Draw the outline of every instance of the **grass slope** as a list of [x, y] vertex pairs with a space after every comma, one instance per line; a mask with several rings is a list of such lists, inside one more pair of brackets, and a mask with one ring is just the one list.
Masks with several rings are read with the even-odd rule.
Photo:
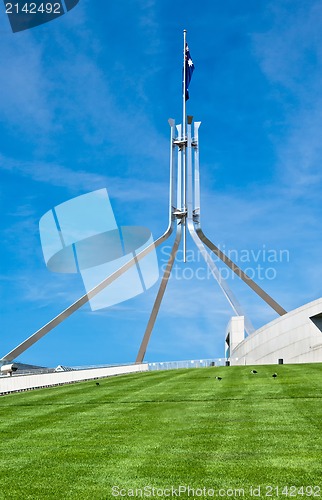
[[[251, 367], [226, 367], [143, 373], [101, 380], [99, 385], [89, 382], [0, 397], [0, 498], [5, 500], [86, 499], [98, 500], [115, 498], [111, 487], [116, 486], [130, 490], [123, 498], [131, 498], [131, 490], [150, 485], [156, 488], [186, 487], [211, 489], [203, 498], [226, 497], [255, 498], [251, 493], [250, 487], [261, 486], [261, 498], [307, 498], [310, 490], [284, 490], [283, 486], [320, 486], [311, 492], [317, 497], [322, 496], [322, 364], [256, 367], [258, 374], [250, 374]], [[197, 498], [199, 493], [181, 493], [180, 498]], [[154, 497], [165, 497], [155, 490]], [[276, 380], [271, 377], [275, 370], [278, 374]], [[280, 489], [269, 490], [269, 485]]]

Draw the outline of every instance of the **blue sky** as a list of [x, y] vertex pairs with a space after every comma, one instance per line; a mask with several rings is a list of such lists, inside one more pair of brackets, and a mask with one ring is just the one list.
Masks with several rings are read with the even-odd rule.
[[[280, 1], [254, 2], [205, 0], [201, 2], [141, 0], [132, 1], [80, 0], [78, 6], [61, 18], [28, 31], [12, 34], [2, 3], [0, 7], [0, 94], [1, 256], [1, 314], [0, 347], [2, 356], [84, 293], [81, 276], [50, 273], [45, 266], [40, 244], [38, 224], [44, 213], [62, 202], [97, 189], [106, 187], [119, 225], [140, 225], [148, 227], [156, 239], [167, 226], [168, 188], [169, 116], [181, 121], [182, 31], [188, 29], [187, 38], [196, 69], [191, 82], [188, 112], [201, 121], [200, 140], [202, 221], [205, 233], [221, 248], [233, 252], [241, 267], [250, 269], [258, 283], [288, 311], [321, 296], [322, 278], [321, 250], [322, 180], [322, 2]], [[176, 278], [170, 281], [147, 355], [149, 361], [222, 357], [224, 350], [225, 329], [232, 312], [216, 283], [209, 277], [196, 279], [197, 270], [204, 267], [189, 240], [191, 272], [185, 274], [180, 252], [176, 268]], [[94, 312], [85, 306], [21, 356], [20, 361], [45, 365], [82, 365], [129, 362], [135, 359], [157, 289], [155, 284], [147, 293], [113, 307]], [[277, 316], [237, 279], [230, 279], [229, 284], [257, 328]], [[160, 265], [164, 264], [169, 247], [158, 252]]]

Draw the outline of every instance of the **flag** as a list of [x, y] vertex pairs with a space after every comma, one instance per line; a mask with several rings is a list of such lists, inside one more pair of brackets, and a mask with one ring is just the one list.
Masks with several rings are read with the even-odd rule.
[[185, 73], [185, 90], [184, 88], [185, 94], [185, 100], [187, 101], [189, 98], [189, 93], [188, 89], [192, 76], [195, 67], [191, 57], [190, 54], [189, 48], [187, 43], [186, 42], [185, 55], [185, 65], [184, 69]]

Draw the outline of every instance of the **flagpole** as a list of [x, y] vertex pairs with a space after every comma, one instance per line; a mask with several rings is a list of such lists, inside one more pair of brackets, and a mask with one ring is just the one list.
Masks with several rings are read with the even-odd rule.
[[[185, 213], [187, 208], [186, 203], [186, 142], [185, 144], [186, 138], [186, 38], [187, 30], [184, 30], [183, 33], [184, 37], [183, 56], [183, 93], [182, 91], [183, 97], [183, 123], [182, 121], [183, 129], [183, 141], [184, 141], [182, 153], [182, 167], [183, 173], [182, 171], [183, 183], [183, 210]], [[186, 262], [186, 215], [183, 220], [183, 261]]]
[[184, 36], [184, 40], [183, 61], [183, 138], [185, 138], [186, 132], [186, 36], [187, 30], [183, 31]]

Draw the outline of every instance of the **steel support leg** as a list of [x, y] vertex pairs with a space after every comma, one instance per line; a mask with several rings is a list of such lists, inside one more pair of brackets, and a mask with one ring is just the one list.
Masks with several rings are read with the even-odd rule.
[[104, 289], [129, 269], [153, 250], [169, 238], [173, 231], [175, 219], [173, 212], [175, 206], [176, 180], [176, 172], [174, 158], [174, 153], [175, 147], [173, 143], [175, 135], [175, 121], [169, 118], [170, 132], [170, 167], [169, 190], [169, 222], [168, 227], [164, 234], [108, 277], [95, 287], [59, 314], [49, 322], [0, 359], [0, 364], [6, 362], [12, 361], [61, 323], [75, 312], [97, 294]]
[[141, 363], [143, 362], [148, 345], [155, 322], [160, 309], [160, 306], [165, 292], [175, 259], [178, 248], [180, 243], [182, 231], [180, 223], [177, 227], [177, 232], [173, 247], [157, 294], [150, 317], [148, 322], [142, 342], [136, 359], [136, 363]]
[[1, 362], [7, 362], [12, 361], [61, 323], [96, 295], [118, 278], [139, 261], [151, 252], [155, 248], [157, 247], [169, 238], [173, 230], [173, 224], [170, 224], [166, 232], [158, 239], [143, 250], [121, 267], [83, 296], [59, 314], [49, 322], [20, 344], [4, 356], [0, 361]]
[[[239, 316], [244, 316], [244, 323], [246, 332], [249, 334], [253, 332], [254, 328], [251, 322], [244, 312], [241, 306], [231, 290], [227, 282], [221, 275], [219, 270], [206, 249], [203, 243], [199, 238], [196, 232], [194, 219], [199, 210], [200, 202], [199, 173], [199, 154], [197, 149], [198, 141], [198, 130], [201, 122], [195, 122], [194, 127], [195, 142], [193, 145], [191, 129], [192, 117], [189, 117], [187, 131], [187, 167], [188, 189], [188, 199], [187, 222], [189, 232], [193, 240], [204, 259], [213, 276], [217, 281], [234, 312]], [[194, 159], [195, 166], [194, 177], [192, 170], [192, 149], [195, 149]]]
[[[218, 257], [241, 279], [263, 300], [276, 312], [281, 316], [288, 312], [283, 308], [258, 285], [228, 257], [215, 245], [205, 236], [201, 228], [200, 221], [200, 183], [199, 160], [199, 129], [201, 122], [195, 122], [194, 127], [194, 141], [192, 145], [191, 137], [191, 132], [188, 130], [188, 146], [191, 145], [194, 149], [194, 220], [195, 230], [200, 240]], [[192, 173], [192, 161], [190, 158], [188, 168]], [[192, 203], [192, 187], [190, 190], [190, 203]]]
[[218, 268], [207, 251], [203, 243], [199, 238], [195, 230], [194, 225], [192, 221], [188, 221], [188, 227], [190, 234], [200, 253], [203, 257], [213, 276], [216, 280], [221, 288], [228, 301], [235, 313], [239, 316], [244, 316], [244, 323], [246, 332], [249, 334], [253, 333], [255, 329], [250, 320], [244, 312], [242, 308], [237, 299], [233, 293], [225, 279], [221, 276]]
[[200, 226], [196, 230], [198, 236], [203, 243], [219, 258], [241, 279], [263, 300], [276, 312], [281, 316], [288, 312], [283, 308], [271, 297], [243, 271], [228, 257], [215, 245], [205, 236]]

